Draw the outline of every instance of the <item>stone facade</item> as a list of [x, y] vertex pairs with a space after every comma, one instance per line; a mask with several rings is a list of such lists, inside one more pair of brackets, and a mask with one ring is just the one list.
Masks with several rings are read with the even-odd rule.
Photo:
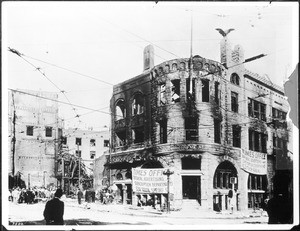
[[[229, 42], [226, 37], [221, 42], [221, 63], [196, 55], [191, 59], [186, 58], [170, 60], [153, 67], [150, 71], [146, 71], [141, 75], [128, 80], [115, 86], [111, 100], [112, 122], [112, 141], [110, 157], [108, 165], [112, 172], [110, 182], [118, 185], [125, 184], [129, 189], [131, 184], [130, 173], [132, 167], [153, 168], [169, 168], [174, 172], [170, 199], [172, 208], [182, 208], [186, 200], [197, 200], [201, 208], [210, 210], [229, 209], [228, 191], [233, 188], [237, 189], [237, 198], [236, 209], [241, 210], [260, 206], [265, 197], [272, 192], [272, 178], [275, 174], [276, 160], [279, 151], [286, 156], [291, 141], [290, 132], [290, 127], [286, 120], [286, 115], [289, 107], [282, 88], [273, 84], [266, 76], [260, 76], [249, 71], [244, 66], [244, 52], [241, 46], [237, 45], [232, 50]], [[255, 169], [259, 164], [253, 165], [254, 169], [250, 170], [242, 162], [246, 161], [245, 152], [253, 156], [261, 156], [264, 169]], [[132, 196], [132, 203], [136, 204], [135, 193], [129, 192]], [[287, 157], [286, 162], [292, 161]]]
[[[44, 186], [46, 187], [51, 184], [56, 184], [55, 171], [55, 158], [58, 146], [58, 137], [60, 137], [61, 133], [62, 124], [58, 117], [58, 103], [54, 101], [58, 99], [57, 93], [20, 90], [25, 93], [15, 92], [11, 92], [9, 96], [9, 119], [10, 129], [9, 133], [12, 140], [10, 145], [9, 172], [13, 175], [20, 173], [21, 178], [25, 183], [27, 187], [39, 186], [38, 187]], [[44, 99], [49, 98], [50, 100]]]

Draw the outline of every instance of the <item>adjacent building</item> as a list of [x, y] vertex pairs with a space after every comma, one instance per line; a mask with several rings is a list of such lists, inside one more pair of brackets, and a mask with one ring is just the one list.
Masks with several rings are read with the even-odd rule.
[[[116, 184], [119, 188], [126, 191], [124, 195], [129, 203], [136, 205], [138, 197], [142, 196], [132, 190], [132, 168], [158, 168], [171, 169], [174, 173], [171, 177], [170, 192], [171, 208], [182, 208], [185, 204], [198, 206], [203, 209], [229, 209], [228, 198], [229, 189], [237, 188], [237, 209], [242, 210], [260, 207], [262, 202], [273, 190], [272, 180], [279, 164], [278, 158], [285, 161], [284, 168], [291, 169], [292, 157], [288, 154], [292, 144], [291, 127], [286, 118], [289, 107], [282, 87], [273, 84], [266, 75], [261, 76], [246, 69], [243, 63], [245, 61], [243, 48], [238, 45], [232, 47], [226, 35], [221, 42], [221, 62], [215, 61], [196, 55], [190, 58], [181, 58], [167, 61], [155, 66], [153, 61], [154, 53], [152, 45], [144, 49], [144, 72], [138, 76], [132, 78], [113, 87], [113, 94], [110, 104], [112, 114], [111, 121], [111, 151], [107, 164], [110, 174], [110, 184]], [[162, 207], [166, 200], [167, 194], [157, 194]]]
[[11, 187], [15, 186], [30, 187], [36, 186], [41, 187], [46, 187], [52, 184], [56, 186], [55, 161], [59, 141], [58, 137], [61, 137], [62, 123], [58, 116], [58, 105], [57, 101], [58, 96], [56, 93], [24, 90], [9, 91], [9, 135], [11, 143], [10, 142], [9, 165], [9, 174], [12, 180], [16, 175], [18, 179], [11, 183], [12, 183]]

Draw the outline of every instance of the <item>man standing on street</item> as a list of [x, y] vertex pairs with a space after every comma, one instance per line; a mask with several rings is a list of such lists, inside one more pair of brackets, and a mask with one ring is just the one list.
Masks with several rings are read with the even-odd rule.
[[80, 189], [79, 187], [78, 190], [77, 194], [78, 200], [78, 204], [80, 205], [81, 204], [81, 200], [83, 197], [83, 193]]
[[43, 214], [46, 221], [46, 225], [63, 225], [64, 223], [63, 217], [64, 213], [64, 201], [63, 203], [60, 199], [63, 194], [63, 192], [61, 188], [57, 189], [54, 195], [54, 198], [47, 202], [45, 208], [45, 209]]

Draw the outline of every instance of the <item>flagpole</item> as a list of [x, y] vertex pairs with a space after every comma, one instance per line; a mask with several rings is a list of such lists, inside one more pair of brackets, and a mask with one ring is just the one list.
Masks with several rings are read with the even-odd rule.
[[191, 97], [192, 97], [192, 62], [193, 46], [193, 12], [191, 9], [191, 37], [190, 41], [191, 39], [190, 44], [190, 70], [189, 74], [190, 82], [189, 92]]

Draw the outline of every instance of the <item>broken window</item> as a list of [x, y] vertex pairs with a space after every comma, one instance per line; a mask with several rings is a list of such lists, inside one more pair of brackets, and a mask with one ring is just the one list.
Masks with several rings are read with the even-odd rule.
[[126, 117], [126, 113], [125, 104], [124, 100], [120, 100], [117, 102], [116, 109], [116, 120], [124, 119]]
[[220, 98], [219, 89], [219, 82], [215, 82], [215, 102], [218, 106], [219, 104], [219, 99], [220, 101], [219, 96]]
[[[186, 91], [187, 99], [191, 100], [195, 100], [195, 79], [188, 78], [187, 80], [186, 78]], [[192, 84], [192, 87], [189, 86]]]
[[218, 119], [214, 119], [214, 142], [217, 143], [221, 143], [221, 121]]
[[252, 117], [265, 121], [266, 121], [266, 105], [250, 98], [248, 98], [248, 114], [251, 118]]
[[240, 80], [239, 76], [235, 73], [233, 73], [230, 78], [230, 82], [236, 85], [239, 85], [240, 81]]
[[171, 102], [174, 103], [180, 102], [180, 79], [174, 79], [176, 80], [171, 80]]
[[232, 127], [233, 143], [233, 147], [239, 147], [240, 149], [241, 145], [241, 126], [237, 125], [233, 125]]
[[116, 132], [116, 145], [118, 146], [122, 146], [126, 145], [126, 131], [119, 131], [121, 132]]
[[140, 143], [144, 142], [144, 129], [143, 127], [139, 127], [137, 128], [133, 128], [132, 131], [132, 135], [133, 143]]
[[26, 126], [26, 135], [29, 136], [33, 136], [33, 126]]
[[46, 127], [45, 130], [45, 136], [48, 137], [52, 137], [52, 127]]
[[195, 141], [199, 140], [198, 139], [198, 118], [192, 117], [189, 117], [185, 118], [185, 126], [186, 136], [186, 140]]
[[96, 151], [90, 151], [90, 158], [93, 159], [94, 159], [95, 155], [96, 155]]
[[95, 139], [90, 139], [90, 146], [92, 147], [96, 146], [96, 142]]
[[109, 147], [109, 140], [104, 140], [104, 147]]
[[81, 157], [81, 150], [76, 150], [75, 153], [77, 157]]
[[201, 80], [202, 82], [202, 102], [209, 102], [209, 80], [207, 79], [203, 79]]
[[249, 150], [260, 152], [267, 153], [267, 134], [266, 134], [249, 129]]
[[132, 105], [132, 115], [138, 115], [143, 113], [144, 111], [144, 97], [140, 94], [136, 94], [133, 100]]
[[231, 92], [231, 110], [234, 112], [238, 112], [238, 94], [235, 92]]
[[166, 99], [165, 95], [166, 91], [166, 87], [165, 84], [163, 84], [159, 86], [159, 105], [163, 106], [164, 105], [166, 104]]
[[76, 138], [75, 140], [75, 144], [81, 146], [81, 143], [82, 139], [80, 138]]
[[159, 122], [160, 130], [160, 143], [167, 143], [167, 119], [164, 119]]

